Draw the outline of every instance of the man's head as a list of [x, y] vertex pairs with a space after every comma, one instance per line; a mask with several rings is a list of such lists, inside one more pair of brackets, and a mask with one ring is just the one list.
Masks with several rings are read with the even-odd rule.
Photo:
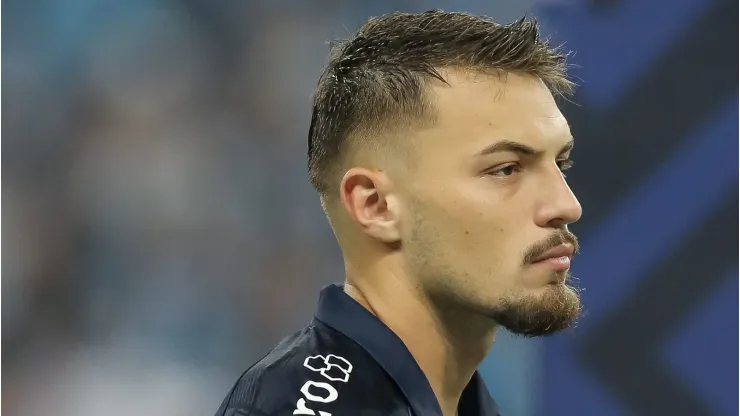
[[397, 13], [370, 20], [350, 39], [336, 45], [316, 92], [309, 138], [309, 179], [319, 194], [346, 257], [353, 263], [392, 255], [400, 259], [411, 282], [439, 305], [473, 310], [490, 317], [514, 333], [531, 336], [548, 334], [569, 327], [578, 316], [580, 305], [576, 290], [566, 285], [569, 249], [577, 249], [576, 239], [566, 229], [581, 216], [581, 208], [564, 179], [562, 171], [568, 167], [572, 143], [569, 127], [553, 97], [570, 93], [574, 85], [565, 78], [565, 55], [539, 40], [536, 22], [523, 20], [505, 26], [467, 14], [433, 11], [420, 14]]

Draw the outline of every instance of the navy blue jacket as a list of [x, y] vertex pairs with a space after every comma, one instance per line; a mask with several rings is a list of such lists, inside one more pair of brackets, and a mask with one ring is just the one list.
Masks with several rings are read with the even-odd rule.
[[[425, 375], [401, 340], [376, 317], [345, 293], [341, 285], [329, 285], [321, 291], [318, 307], [314, 317], [307, 326], [280, 342], [272, 351], [243, 374], [229, 393], [218, 410], [215, 416], [268, 416], [291, 415], [343, 416], [442, 416], [441, 409]], [[500, 416], [496, 404], [490, 396], [480, 375], [476, 372], [462, 394], [459, 405], [459, 416]]]

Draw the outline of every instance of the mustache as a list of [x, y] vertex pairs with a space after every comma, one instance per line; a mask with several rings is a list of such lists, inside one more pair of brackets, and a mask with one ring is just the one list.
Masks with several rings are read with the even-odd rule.
[[550, 236], [542, 241], [535, 244], [526, 250], [524, 257], [524, 264], [530, 264], [536, 259], [543, 255], [548, 251], [553, 248], [563, 244], [569, 244], [573, 246], [576, 254], [579, 252], [579, 245], [577, 237], [572, 233], [566, 230], [559, 230], [550, 235]]

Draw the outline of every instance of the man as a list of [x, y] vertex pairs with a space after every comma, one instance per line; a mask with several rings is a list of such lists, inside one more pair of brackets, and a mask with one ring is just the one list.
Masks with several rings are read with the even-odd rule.
[[578, 243], [566, 227], [581, 216], [581, 208], [561, 173], [569, 167], [573, 143], [568, 125], [553, 97], [570, 93], [574, 85], [565, 77], [565, 55], [539, 39], [536, 23], [525, 19], [506, 26], [467, 14], [432, 11], [419, 14], [396, 13], [369, 20], [352, 38], [336, 45], [315, 94], [308, 150], [309, 177], [318, 194], [344, 256], [346, 283], [323, 289], [315, 316], [308, 326], [286, 339], [242, 376], [219, 409], [217, 415], [323, 415], [445, 416], [498, 415], [498, 410], [476, 370], [491, 346], [498, 327], [529, 337], [548, 335], [573, 325], [580, 312], [578, 291], [567, 285], [570, 262]]

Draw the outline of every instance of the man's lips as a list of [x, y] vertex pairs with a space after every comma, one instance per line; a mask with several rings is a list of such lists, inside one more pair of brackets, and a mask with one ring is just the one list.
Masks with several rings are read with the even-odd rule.
[[549, 250], [536, 258], [532, 263], [547, 266], [556, 270], [566, 270], [570, 268], [571, 260], [575, 252], [574, 247], [569, 244], [561, 244]]

